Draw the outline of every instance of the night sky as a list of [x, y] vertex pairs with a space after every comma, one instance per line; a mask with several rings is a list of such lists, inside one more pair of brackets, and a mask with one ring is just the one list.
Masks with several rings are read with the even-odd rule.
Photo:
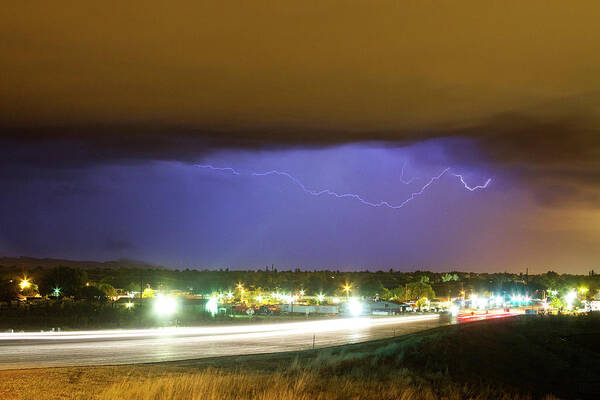
[[600, 241], [600, 5], [594, 1], [563, 3], [542, 1], [472, 2], [337, 1], [151, 2], [10, 2], [1, 9], [0, 50], [3, 59], [0, 87], [0, 255], [106, 260], [127, 257], [174, 267], [287, 267], [386, 268], [448, 270], [586, 272], [599, 266]]

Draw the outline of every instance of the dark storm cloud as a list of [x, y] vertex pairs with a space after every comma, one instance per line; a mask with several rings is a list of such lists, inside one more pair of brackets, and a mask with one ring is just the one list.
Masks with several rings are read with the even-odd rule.
[[451, 143], [447, 146], [453, 156], [462, 161], [484, 162], [511, 171], [515, 176], [531, 187], [540, 202], [550, 205], [560, 205], [566, 203], [600, 206], [600, 120], [592, 106], [598, 108], [600, 102], [589, 102], [585, 108], [576, 109], [573, 104], [563, 100], [562, 107], [551, 106], [522, 113], [512, 112], [498, 115], [480, 124], [468, 128], [446, 133], [451, 135], [471, 138], [479, 151], [473, 153], [473, 147], [464, 147]]
[[[321, 0], [317, 2], [183, 2], [177, 5], [148, 0], [143, 6], [119, 2], [15, 2], [3, 8], [0, 45], [5, 63], [0, 81], [0, 124], [5, 175], [9, 165], [75, 167], [114, 162], [134, 162], [154, 159], [192, 161], [216, 149], [291, 146], [322, 146], [357, 141], [379, 141], [395, 145], [436, 138], [467, 138], [472, 145], [463, 148], [460, 141], [448, 141], [447, 151], [460, 162], [487, 163], [507, 169], [533, 189], [540, 200], [553, 206], [568, 200], [597, 205], [600, 169], [600, 97], [599, 6], [597, 2], [551, 3], [544, 1], [491, 3], [475, 1], [422, 3]], [[20, 169], [15, 167], [9, 174], [18, 177]]]
[[17, 178], [22, 170], [14, 165], [45, 167], [79, 167], [107, 163], [128, 163], [152, 160], [173, 160], [192, 162], [218, 149], [259, 149], [295, 146], [324, 146], [357, 141], [378, 141], [391, 146], [432, 139], [447, 138], [443, 145], [452, 160], [465, 164], [485, 164], [504, 169], [531, 187], [540, 202], [555, 206], [566, 202], [596, 206], [600, 205], [600, 124], [590, 108], [578, 110], [566, 105], [563, 109], [550, 107], [533, 111], [507, 112], [482, 121], [463, 121], [459, 127], [434, 128], [424, 131], [368, 131], [348, 132], [305, 129], [301, 132], [273, 134], [269, 129], [252, 131], [216, 131], [179, 127], [149, 128], [145, 129], [135, 126], [87, 128], [85, 137], [75, 134], [86, 128], [54, 130], [36, 129], [36, 134], [45, 133], [42, 137], [12, 137], [10, 141], [6, 140], [4, 158], [0, 163], [13, 168], [12, 176]]

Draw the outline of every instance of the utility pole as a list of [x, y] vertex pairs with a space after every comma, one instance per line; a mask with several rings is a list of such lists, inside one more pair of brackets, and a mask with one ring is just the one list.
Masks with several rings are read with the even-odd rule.
[[142, 307], [143, 301], [143, 289], [144, 291], [143, 284], [143, 269], [140, 268], [140, 307]]

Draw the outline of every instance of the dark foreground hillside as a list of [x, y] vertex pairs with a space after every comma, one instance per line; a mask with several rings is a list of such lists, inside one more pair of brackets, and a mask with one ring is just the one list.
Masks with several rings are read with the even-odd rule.
[[475, 384], [479, 382], [494, 383], [504, 387], [510, 386], [535, 393], [553, 393], [564, 398], [600, 398], [600, 315], [591, 315], [584, 317], [524, 317], [509, 321], [492, 321], [486, 324], [473, 324], [469, 326], [457, 326], [426, 338], [405, 355], [403, 364], [412, 369], [424, 373], [445, 373], [455, 381]]
[[38, 399], [43, 392], [45, 399], [106, 399], [126, 398], [131, 400], [188, 399], [260, 399], [265, 400], [312, 399], [449, 399], [596, 399], [600, 397], [600, 315], [576, 317], [523, 317], [439, 328], [423, 333], [374, 342], [310, 351], [279, 354], [221, 358], [137, 366], [54, 369], [0, 372], [0, 399]]

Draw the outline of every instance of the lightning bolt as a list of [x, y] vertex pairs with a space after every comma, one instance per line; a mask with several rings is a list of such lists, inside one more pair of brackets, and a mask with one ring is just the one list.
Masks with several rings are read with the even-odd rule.
[[483, 185], [472, 186], [474, 187], [469, 186], [464, 179], [462, 175], [458, 174], [451, 174], [454, 176], [458, 178], [459, 178], [460, 182], [463, 184], [464, 188], [472, 192], [477, 190], [484, 189], [488, 187], [492, 180], [490, 177]]
[[406, 162], [404, 162], [402, 166], [401, 172], [401, 176], [400, 181], [406, 185], [410, 185], [411, 183], [420, 178], [414, 177], [408, 180], [404, 180], [404, 172], [406, 164]]
[[[372, 207], [386, 207], [392, 209], [400, 209], [416, 198], [420, 196], [434, 183], [450, 172], [451, 168], [447, 167], [437, 175], [431, 178], [417, 191], [411, 193], [409, 197], [400, 203], [394, 204], [387, 201], [374, 202], [365, 199], [358, 194], [352, 193], [339, 193], [329, 189], [313, 190], [308, 188], [298, 179], [287, 172], [276, 170], [272, 170], [264, 172], [251, 172], [250, 175], [256, 177], [262, 177], [274, 175], [278, 176], [282, 176], [290, 180], [304, 192], [312, 196], [320, 196], [325, 195], [337, 198], [350, 198], [358, 201], [364, 205]], [[453, 176], [456, 177], [466, 190], [473, 192], [477, 190], [486, 189], [492, 181], [491, 177], [482, 185], [471, 186], [466, 182], [461, 174], [449, 173]], [[235, 169], [228, 167], [215, 167], [211, 165], [195, 165], [200, 168], [206, 168], [215, 171], [225, 171], [230, 172], [235, 175], [243, 175]], [[413, 182], [417, 177], [406, 181], [401, 178], [401, 182], [408, 185]], [[404, 168], [403, 166], [402, 177]]]
[[232, 168], [228, 167], [215, 167], [211, 165], [195, 165], [200, 168], [206, 168], [215, 171], [228, 171], [235, 175], [240, 175], [240, 173], [236, 170]]

